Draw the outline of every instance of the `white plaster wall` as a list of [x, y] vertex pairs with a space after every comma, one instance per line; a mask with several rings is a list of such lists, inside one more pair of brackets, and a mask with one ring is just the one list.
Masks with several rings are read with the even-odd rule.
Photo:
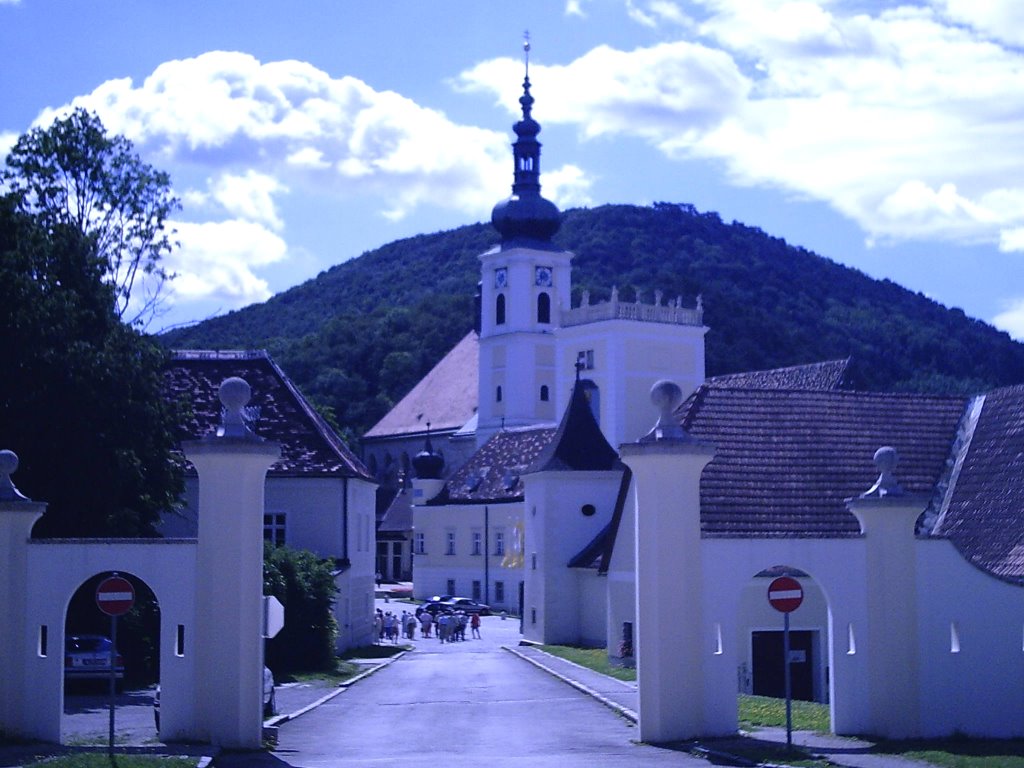
[[[472, 580], [481, 581], [481, 588], [485, 579], [484, 555], [472, 555], [472, 533], [474, 529], [484, 531], [485, 505], [448, 505], [444, 506], [413, 506], [414, 531], [424, 533], [425, 553], [414, 555], [414, 597], [423, 601], [434, 595], [447, 593], [447, 579], [455, 579], [457, 593], [461, 596], [471, 596]], [[494, 581], [504, 581], [506, 586], [506, 604], [511, 608], [515, 608], [517, 584], [521, 579], [522, 569], [502, 567], [504, 556], [494, 554], [494, 532], [499, 528], [504, 529], [506, 552], [511, 552], [513, 531], [516, 525], [522, 523], [523, 503], [518, 503], [486, 505], [491, 553], [488, 564], [490, 596], [493, 597]], [[446, 555], [446, 533], [449, 529], [455, 532], [455, 555]]]
[[350, 479], [347, 483], [348, 503], [348, 551], [350, 566], [337, 577], [336, 582], [338, 588], [334, 608], [339, 632], [337, 646], [339, 652], [373, 643], [373, 602], [375, 583], [375, 543], [374, 520], [376, 486], [366, 481]]
[[[560, 369], [571, 371], [579, 351], [593, 349], [595, 353], [595, 368], [581, 372], [581, 377], [593, 380], [600, 388], [600, 420], [602, 431], [613, 446], [638, 439], [653, 427], [658, 415], [650, 408], [634, 406], [649, 402], [650, 389], [659, 379], [671, 379], [681, 386], [686, 397], [705, 379], [704, 336], [708, 329], [704, 327], [624, 320], [608, 320], [557, 329]], [[573, 379], [564, 375], [558, 381], [557, 412], [563, 413], [571, 395]]]
[[[580, 591], [580, 578], [567, 564], [598, 535], [611, 519], [621, 476], [619, 471], [606, 472], [543, 472], [524, 477], [526, 514], [524, 518], [526, 549], [524, 637], [537, 642], [559, 644], [579, 642], [584, 635], [583, 624], [593, 627], [596, 622], [604, 623], [605, 599], [586, 602]], [[595, 505], [595, 513], [587, 518], [580, 510], [587, 504]], [[594, 612], [595, 616], [585, 616], [588, 609]], [[536, 569], [532, 566], [536, 555]]]
[[[66, 611], [71, 598], [84, 581], [96, 574], [115, 570], [142, 579], [152, 590], [160, 606], [161, 735], [166, 739], [194, 737], [197, 725], [188, 715], [192, 702], [204, 694], [203, 685], [195, 676], [195, 620], [194, 605], [196, 562], [196, 541], [166, 540], [36, 540], [28, 543], [28, 593], [26, 624], [20, 643], [25, 674], [25, 689], [20, 691], [21, 717], [17, 732], [45, 741], [59, 742], [61, 715], [63, 711], [63, 648]], [[44, 657], [37, 652], [40, 626], [48, 627], [48, 654]], [[178, 624], [185, 626], [185, 653], [181, 656], [174, 655]]]
[[604, 647], [607, 643], [607, 595], [608, 583], [606, 578], [598, 575], [596, 569], [573, 569], [577, 580], [578, 608], [577, 624], [579, 628], [578, 643], [588, 647]]
[[[950, 542], [943, 540], [918, 541], [918, 619], [921, 709], [920, 720], [924, 735], [947, 735], [959, 732], [967, 735], [1006, 738], [1024, 736], [1024, 708], [1021, 701], [1024, 688], [1024, 588], [1005, 583], [977, 569], [962, 558]], [[958, 627], [959, 653], [951, 652], [951, 625]]]

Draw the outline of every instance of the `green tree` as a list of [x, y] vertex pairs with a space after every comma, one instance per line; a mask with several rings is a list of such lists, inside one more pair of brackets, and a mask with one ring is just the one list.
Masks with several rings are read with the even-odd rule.
[[264, 549], [264, 594], [275, 596], [285, 608], [285, 624], [278, 635], [267, 642], [266, 664], [278, 675], [299, 671], [313, 671], [333, 669], [338, 628], [332, 612], [336, 590], [330, 561], [320, 559], [314, 553], [285, 546], [275, 547], [268, 542]]
[[173, 452], [178, 412], [162, 396], [163, 351], [150, 338], [121, 322], [116, 311], [116, 288], [104, 279], [107, 264], [97, 252], [96, 240], [68, 224], [45, 221], [22, 211], [15, 196], [0, 197], [0, 357], [5, 368], [0, 380], [0, 445], [18, 452], [21, 460], [16, 482], [24, 494], [49, 503], [49, 509], [33, 531], [36, 536], [151, 536], [162, 511], [175, 505], [183, 489], [181, 467]]
[[159, 308], [168, 280], [173, 277], [161, 263], [173, 247], [166, 227], [167, 217], [181, 206], [171, 193], [169, 175], [143, 163], [124, 136], [109, 136], [98, 116], [79, 108], [45, 128], [35, 128], [20, 137], [6, 158], [6, 167], [0, 178], [22, 212], [31, 214], [48, 233], [67, 225], [89, 237], [104, 269], [103, 278], [113, 289], [116, 313], [122, 321], [145, 328]]

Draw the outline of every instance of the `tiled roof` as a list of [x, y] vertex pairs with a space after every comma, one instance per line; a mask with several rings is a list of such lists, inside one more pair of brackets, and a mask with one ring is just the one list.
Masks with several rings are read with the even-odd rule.
[[527, 469], [526, 473], [549, 471], [600, 471], [609, 470], [620, 466], [617, 453], [607, 441], [595, 419], [582, 385], [577, 381], [572, 392], [570, 403], [560, 423], [556, 434]]
[[181, 427], [181, 440], [197, 439], [214, 433], [221, 422], [220, 384], [228, 377], [237, 376], [247, 380], [252, 390], [251, 406], [260, 409], [254, 430], [259, 436], [282, 443], [282, 456], [268, 471], [269, 476], [328, 476], [373, 479], [361, 462], [311, 406], [265, 351], [210, 351], [185, 350], [173, 352], [164, 372], [166, 397], [187, 400], [192, 410], [192, 419]]
[[424, 433], [428, 421], [434, 433], [458, 429], [472, 417], [477, 408], [479, 343], [476, 331], [471, 331], [403, 398], [376, 424], [364, 435], [364, 439], [370, 439]]
[[946, 511], [935, 528], [934, 534], [948, 536], [966, 559], [991, 574], [1016, 583], [1024, 583], [1024, 451], [1024, 385], [992, 391], [986, 395]]
[[714, 387], [760, 389], [819, 390], [830, 390], [841, 389], [850, 361], [846, 359], [758, 371], [729, 374], [708, 378], [707, 384]]
[[404, 535], [413, 530], [412, 493], [403, 488], [395, 496], [384, 515], [377, 529], [379, 538], [389, 538], [389, 533], [395, 536]]
[[715, 457], [705, 469], [701, 484], [701, 525], [704, 536], [775, 537], [830, 537], [859, 535], [859, 524], [843, 501], [867, 490], [879, 475], [872, 458], [879, 446], [894, 446], [901, 457], [895, 474], [906, 491], [931, 495], [945, 469], [967, 399], [960, 397], [838, 391], [803, 391], [734, 389], [703, 386], [683, 406], [683, 427], [694, 436], [715, 445]]
[[522, 500], [524, 492], [521, 476], [553, 439], [557, 431], [555, 427], [534, 427], [530, 428], [501, 430], [494, 435], [461, 467], [449, 478], [443, 491], [429, 503], [436, 505], [455, 503], [504, 503]]

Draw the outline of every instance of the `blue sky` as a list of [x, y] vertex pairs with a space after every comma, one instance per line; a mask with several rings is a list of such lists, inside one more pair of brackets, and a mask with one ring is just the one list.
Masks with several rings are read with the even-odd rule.
[[888, 278], [1024, 339], [1024, 7], [1018, 0], [922, 0], [904, 4], [846, 0], [564, 0], [389, 2], [236, 0], [159, 2], [0, 0], [0, 156], [23, 131], [79, 104], [97, 112], [110, 130], [130, 137], [144, 160], [168, 172], [184, 205], [175, 222], [181, 245], [169, 263], [178, 274], [167, 311], [151, 329], [203, 318], [260, 300], [393, 239], [486, 220], [494, 203], [509, 195], [512, 171], [510, 145], [523, 73], [522, 33], [530, 29], [534, 115], [541, 123], [543, 193], [562, 207], [662, 201], [689, 203], [764, 230], [875, 277]]

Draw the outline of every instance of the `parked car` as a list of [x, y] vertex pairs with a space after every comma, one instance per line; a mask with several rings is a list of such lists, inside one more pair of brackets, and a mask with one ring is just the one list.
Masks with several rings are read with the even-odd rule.
[[[109, 638], [99, 635], [70, 635], [65, 638], [64, 676], [66, 681], [81, 680], [98, 680], [109, 679], [111, 672], [111, 655], [112, 643]], [[114, 676], [117, 681], [123, 680], [124, 674], [123, 658], [114, 648]]]
[[450, 606], [455, 611], [462, 611], [466, 613], [478, 613], [484, 616], [490, 615], [491, 611], [489, 606], [469, 598], [461, 597], [455, 597], [445, 603]]
[[[271, 670], [264, 665], [263, 672], [262, 701], [263, 718], [269, 718], [276, 714], [276, 684]], [[155, 723], [158, 731], [160, 727], [160, 695], [161, 689], [159, 683], [155, 689], [153, 702]]]
[[435, 618], [442, 613], [451, 613], [455, 610], [447, 603], [430, 601], [423, 604], [416, 609], [416, 615], [417, 617], [424, 612], [430, 613]]

